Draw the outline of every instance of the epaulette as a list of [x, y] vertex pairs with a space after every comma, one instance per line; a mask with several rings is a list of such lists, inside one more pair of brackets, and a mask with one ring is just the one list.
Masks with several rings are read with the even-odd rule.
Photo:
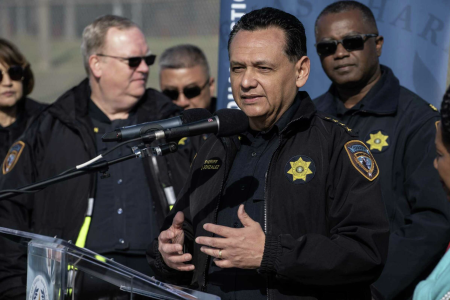
[[324, 120], [331, 122], [343, 128], [347, 132], [351, 134], [352, 135], [357, 136], [356, 133], [353, 132], [353, 129], [349, 128], [347, 125], [343, 123], [338, 120], [331, 117], [319, 114], [317, 114], [317, 116]]
[[429, 106], [433, 111], [438, 112], [438, 110], [434, 105], [430, 104], [429, 105]]

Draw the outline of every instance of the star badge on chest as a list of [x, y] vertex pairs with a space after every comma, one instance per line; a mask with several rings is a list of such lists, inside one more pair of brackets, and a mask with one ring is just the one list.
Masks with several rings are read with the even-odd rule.
[[367, 135], [365, 140], [367, 145], [369, 145], [369, 149], [374, 153], [379, 153], [383, 152], [388, 149], [389, 145], [389, 136], [385, 131], [381, 130], [375, 130], [373, 131], [372, 131]]
[[316, 167], [314, 161], [310, 157], [302, 155], [297, 156], [293, 157], [286, 163], [285, 168], [286, 175], [289, 181], [296, 184], [304, 184], [312, 180], [314, 176], [316, 171]]

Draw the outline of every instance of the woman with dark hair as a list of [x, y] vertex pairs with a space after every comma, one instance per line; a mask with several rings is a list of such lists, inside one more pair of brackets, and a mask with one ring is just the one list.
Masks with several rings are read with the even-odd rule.
[[23, 133], [33, 116], [40, 112], [46, 105], [37, 102], [27, 97], [32, 91], [34, 86], [34, 77], [29, 63], [16, 46], [4, 39], [0, 38], [0, 163], [5, 157], [11, 144]]
[[[441, 106], [441, 121], [437, 123], [437, 132], [435, 140], [437, 154], [434, 162], [434, 166], [438, 171], [443, 187], [447, 194], [447, 198], [450, 203], [450, 86], [444, 96]], [[413, 300], [450, 300], [450, 251], [447, 251], [428, 278], [418, 284], [415, 290]]]

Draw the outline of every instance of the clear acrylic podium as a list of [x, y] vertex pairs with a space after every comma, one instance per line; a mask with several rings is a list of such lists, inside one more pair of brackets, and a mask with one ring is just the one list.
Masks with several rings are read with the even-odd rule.
[[[150, 299], [173, 300], [185, 299], [194, 300], [220, 300], [221, 297], [164, 283], [126, 267], [112, 260], [99, 255], [87, 249], [80, 248], [67, 241], [59, 239], [6, 228], [0, 226], [0, 237], [8, 239], [8, 243], [17, 243], [17, 249], [27, 247], [27, 282], [26, 299], [47, 300], [83, 299], [77, 296], [77, 289], [83, 289], [77, 285], [81, 278], [92, 278], [101, 282], [105, 282], [127, 295], [127, 299], [146, 298]], [[0, 249], [0, 255], [4, 255], [4, 250]]]

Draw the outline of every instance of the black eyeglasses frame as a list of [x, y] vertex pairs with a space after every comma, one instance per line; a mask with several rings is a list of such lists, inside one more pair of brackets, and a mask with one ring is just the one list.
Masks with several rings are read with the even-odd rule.
[[[210, 78], [208, 78], [203, 86], [197, 86], [188, 87], [190, 86], [183, 87], [182, 92], [185, 96], [189, 100], [194, 98], [200, 95], [205, 87], [209, 84], [210, 80]], [[178, 89], [166, 89], [161, 92], [172, 100], [176, 100], [180, 97], [180, 93]]]
[[[12, 67], [11, 65], [7, 71], [8, 75], [12, 81], [19, 81], [23, 80], [24, 76], [24, 69], [22, 66], [18, 65], [13, 65]], [[0, 70], [0, 84], [3, 80], [3, 72], [4, 71]], [[17, 71], [19, 72], [16, 72]], [[17, 73], [14, 73], [15, 72]]]
[[[324, 56], [333, 55], [336, 51], [339, 44], [343, 44], [342, 45], [347, 51], [352, 52], [350, 51], [362, 50], [364, 49], [364, 45], [367, 40], [372, 37], [377, 37], [380, 35], [376, 34], [355, 34], [353, 35], [347, 36], [343, 38], [340, 40], [330, 40], [322, 41], [314, 45], [319, 56]], [[349, 46], [347, 42], [345, 42], [351, 39], [354, 39], [357, 38], [361, 39], [361, 44], [356, 47], [347, 47]], [[325, 44], [330, 45], [334, 44], [333, 48], [327, 51], [322, 51], [320, 50], [320, 46]]]
[[135, 68], [139, 66], [141, 64], [142, 60], [144, 60], [148, 67], [154, 64], [156, 57], [156, 55], [152, 54], [150, 54], [146, 56], [142, 56], [124, 57], [108, 55], [100, 53], [95, 55], [102, 57], [108, 57], [118, 59], [124, 61], [128, 61], [128, 64], [130, 68]]

